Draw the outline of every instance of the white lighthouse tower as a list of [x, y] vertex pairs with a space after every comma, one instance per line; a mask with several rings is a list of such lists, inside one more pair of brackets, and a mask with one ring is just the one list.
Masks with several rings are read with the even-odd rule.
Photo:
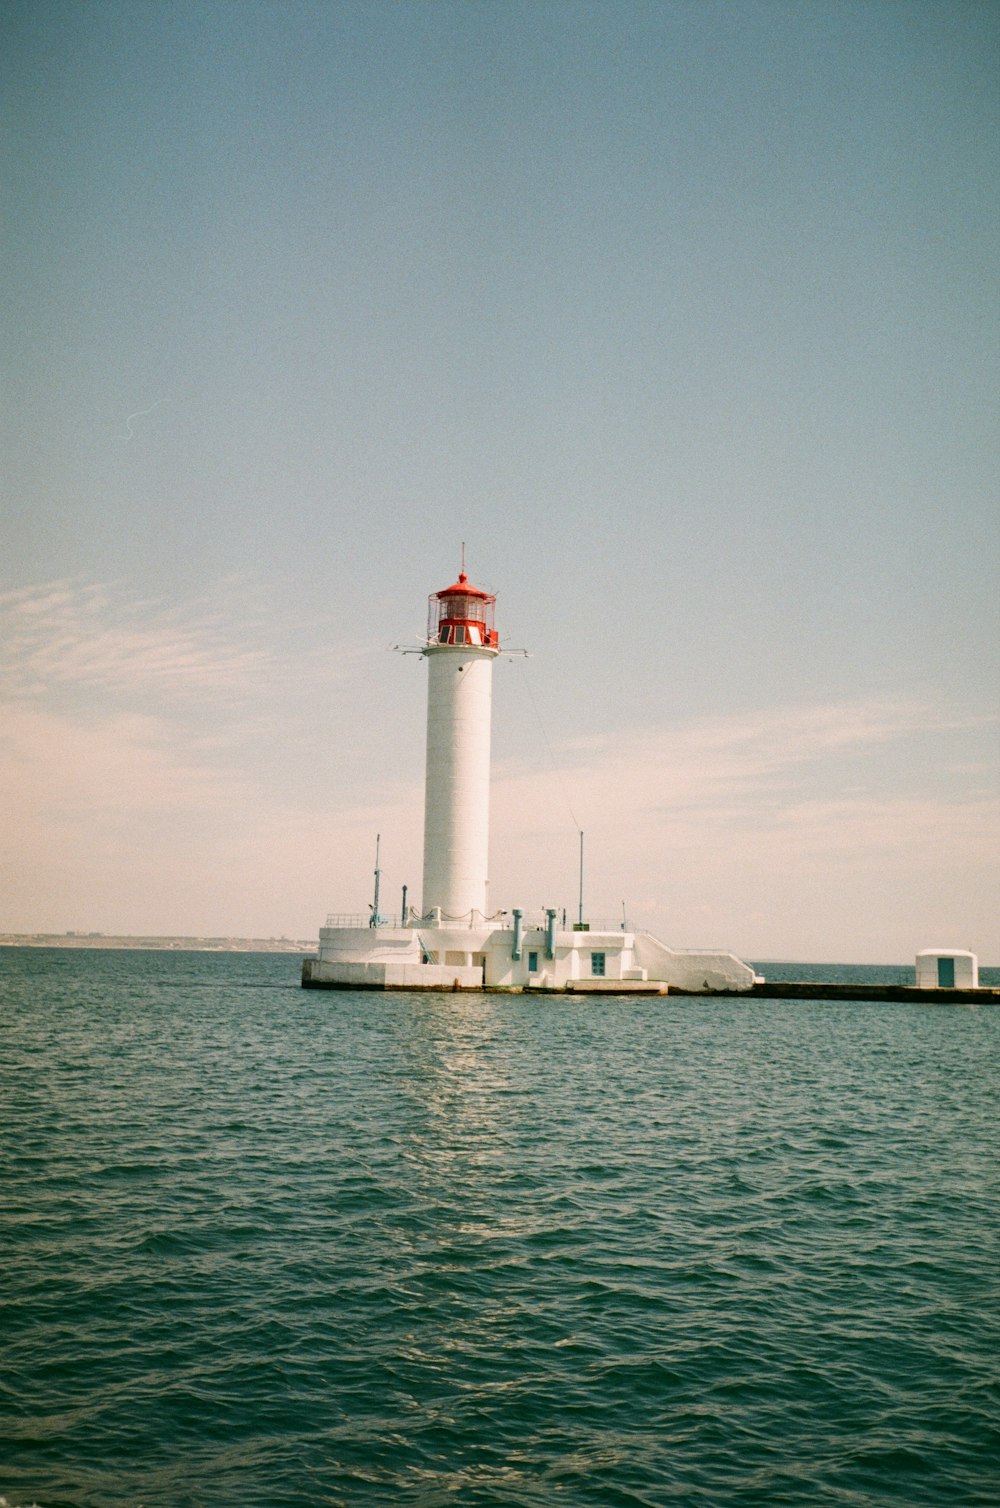
[[423, 921], [438, 925], [474, 925], [484, 919], [487, 908], [492, 672], [499, 647], [494, 622], [495, 596], [471, 585], [463, 569], [456, 583], [430, 596], [425, 654], [428, 661], [428, 687], [422, 903]]

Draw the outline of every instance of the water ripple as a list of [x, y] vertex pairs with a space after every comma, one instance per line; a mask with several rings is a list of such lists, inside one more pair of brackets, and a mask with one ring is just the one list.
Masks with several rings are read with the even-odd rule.
[[307, 994], [289, 987], [290, 960], [202, 955], [10, 953], [2, 965], [4, 1306], [0, 1486], [11, 1508], [107, 1505], [490, 1505], [851, 1504], [992, 1504], [1000, 1499], [998, 1168], [995, 1149], [999, 1013], [891, 1005], [579, 1000]]

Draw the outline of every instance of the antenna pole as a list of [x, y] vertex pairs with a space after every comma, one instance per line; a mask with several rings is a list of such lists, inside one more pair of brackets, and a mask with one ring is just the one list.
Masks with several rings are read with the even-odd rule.
[[582, 828], [579, 833], [580, 847], [579, 876], [579, 900], [578, 921], [582, 927], [583, 919], [584, 868], [584, 833]]
[[378, 833], [376, 843], [376, 861], [374, 875], [374, 901], [370, 923], [371, 928], [377, 928], [380, 922], [379, 912], [381, 871], [379, 866], [380, 856], [380, 835]]

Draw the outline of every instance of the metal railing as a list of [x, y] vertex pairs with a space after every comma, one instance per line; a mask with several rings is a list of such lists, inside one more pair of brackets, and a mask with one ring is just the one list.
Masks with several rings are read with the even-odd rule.
[[[556, 913], [556, 927], [558, 931], [596, 932], [600, 933], [645, 930], [629, 917], [627, 927], [620, 916], [613, 918], [587, 918], [581, 928], [572, 915], [559, 908]], [[370, 912], [357, 913], [329, 913], [324, 924], [328, 928], [369, 929], [372, 925]], [[424, 918], [414, 910], [408, 910], [405, 920], [398, 914], [379, 916], [378, 926], [389, 928], [426, 925]], [[544, 932], [548, 926], [545, 910], [534, 912], [522, 912], [522, 932]], [[484, 924], [499, 930], [513, 930], [513, 911], [506, 911], [484, 919]], [[466, 918], [442, 918], [442, 925], [462, 926]], [[718, 949], [684, 949], [685, 952], [718, 952]]]
[[[371, 913], [334, 913], [328, 914], [324, 925], [328, 928], [336, 928], [369, 929], [372, 925]], [[398, 927], [403, 925], [398, 915], [389, 916], [380, 914], [378, 921], [378, 927]]]

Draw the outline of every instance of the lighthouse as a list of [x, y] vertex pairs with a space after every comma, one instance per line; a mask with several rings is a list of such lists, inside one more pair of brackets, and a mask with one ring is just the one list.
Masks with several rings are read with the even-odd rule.
[[604, 992], [610, 994], [663, 993], [672, 986], [688, 993], [752, 988], [754, 969], [731, 954], [671, 949], [649, 933], [627, 931], [624, 923], [580, 919], [570, 930], [556, 925], [560, 907], [498, 909], [488, 897], [491, 712], [493, 663], [501, 651], [494, 623], [495, 595], [470, 584], [463, 569], [455, 583], [430, 595], [426, 634], [409, 651], [428, 661], [428, 681], [422, 905], [418, 910], [404, 903], [399, 919], [379, 915], [378, 879], [370, 917], [356, 912], [331, 912], [319, 932], [318, 955], [302, 960], [302, 983], [305, 988], [339, 990]]
[[423, 919], [439, 924], [474, 925], [484, 919], [487, 909], [492, 670], [500, 646], [494, 624], [495, 596], [472, 585], [463, 570], [454, 584], [430, 595], [427, 632], [423, 653], [428, 662], [428, 684], [422, 906]]

